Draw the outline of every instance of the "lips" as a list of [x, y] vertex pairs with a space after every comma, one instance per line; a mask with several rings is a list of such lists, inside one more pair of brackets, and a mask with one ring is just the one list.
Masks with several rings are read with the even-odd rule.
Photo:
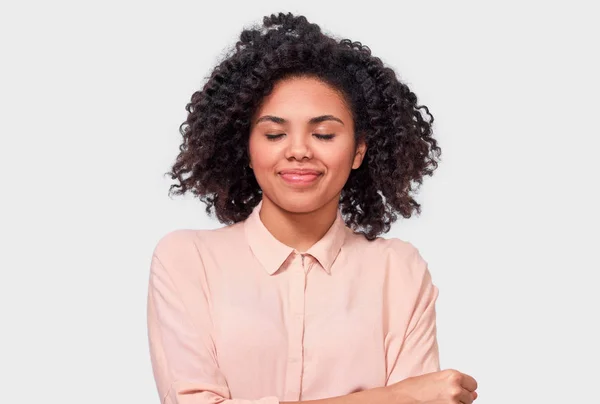
[[288, 170], [283, 170], [279, 173], [281, 177], [286, 183], [299, 186], [308, 185], [312, 184], [316, 179], [320, 177], [321, 173], [320, 171], [309, 169], [290, 169]]
[[309, 169], [287, 169], [289, 170], [284, 170], [280, 171], [281, 176], [282, 175], [290, 175], [288, 174], [295, 175], [319, 175], [320, 171]]

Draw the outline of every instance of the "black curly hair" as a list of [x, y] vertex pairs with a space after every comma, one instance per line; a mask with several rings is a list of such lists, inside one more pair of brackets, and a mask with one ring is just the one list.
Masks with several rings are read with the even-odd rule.
[[[235, 45], [213, 70], [201, 91], [194, 92], [185, 108], [189, 115], [179, 128], [183, 140], [175, 163], [167, 174], [179, 182], [170, 186], [169, 194], [181, 195], [189, 190], [207, 205], [206, 212], [211, 216], [214, 210], [220, 223], [230, 224], [245, 220], [262, 198], [262, 192], [249, 166], [248, 141], [252, 117], [263, 99], [279, 80], [292, 77], [314, 77], [338, 90], [351, 108], [355, 129], [355, 139], [364, 138], [368, 150], [360, 167], [352, 171], [340, 195], [340, 208], [346, 224], [370, 240], [389, 231], [398, 213], [407, 219], [415, 212], [420, 215], [421, 207], [410, 194], [418, 190], [425, 175], [431, 176], [438, 165], [441, 150], [432, 134], [433, 117], [426, 106], [417, 105], [417, 96], [396, 77], [394, 70], [385, 66], [379, 58], [372, 56], [369, 47], [347, 39], [339, 40], [323, 33], [318, 25], [309, 22], [306, 17], [280, 13], [264, 17], [263, 26], [244, 29]], [[421, 110], [425, 111], [431, 120], [426, 120]]]

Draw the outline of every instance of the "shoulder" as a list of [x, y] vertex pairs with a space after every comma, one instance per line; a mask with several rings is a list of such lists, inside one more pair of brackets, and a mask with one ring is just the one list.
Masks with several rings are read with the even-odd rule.
[[403, 239], [395, 237], [385, 237], [379, 236], [372, 240], [368, 240], [361, 233], [355, 232], [348, 228], [345, 245], [348, 250], [357, 252], [358, 254], [375, 255], [386, 259], [405, 260], [414, 258], [420, 255], [418, 248], [412, 243]]
[[386, 282], [389, 295], [392, 299], [401, 299], [407, 307], [412, 307], [425, 296], [425, 299], [436, 299], [438, 291], [436, 286], [434, 285], [428, 263], [422, 255], [419, 249], [411, 242], [399, 238], [391, 237], [389, 238], [379, 238], [373, 241], [380, 245], [377, 245], [380, 253], [385, 260], [384, 269], [386, 276]]
[[203, 258], [223, 250], [229, 249], [243, 241], [243, 222], [234, 224], [215, 229], [178, 229], [172, 230], [162, 235], [155, 244], [152, 255], [154, 260], [158, 260], [163, 267], [177, 268], [196, 267], [203, 264]]
[[368, 240], [360, 233], [353, 232], [347, 238], [347, 246], [350, 251], [357, 256], [377, 264], [382, 267], [392, 275], [402, 276], [403, 278], [418, 281], [424, 277], [427, 270], [427, 263], [421, 254], [419, 249], [411, 242], [397, 237], [378, 237], [373, 240]]
[[213, 229], [177, 229], [169, 231], [160, 237], [156, 243], [154, 249], [154, 254], [159, 255], [176, 253], [180, 253], [187, 249], [194, 247], [198, 247], [199, 245], [214, 244], [226, 239], [230, 240], [243, 233], [243, 221], [235, 224]]
[[153, 255], [159, 258], [165, 258], [172, 255], [176, 255], [183, 250], [188, 249], [195, 244], [196, 234], [198, 230], [192, 229], [176, 229], [168, 232], [160, 237], [156, 243], [153, 251]]

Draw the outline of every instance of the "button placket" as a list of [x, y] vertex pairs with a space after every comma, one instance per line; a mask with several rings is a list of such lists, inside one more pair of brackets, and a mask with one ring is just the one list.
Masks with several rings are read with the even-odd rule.
[[305, 298], [304, 294], [305, 286], [304, 259], [303, 255], [295, 251], [295, 256], [292, 265], [292, 275], [290, 291], [291, 305], [290, 304], [291, 316], [291, 324], [288, 357], [288, 394], [293, 395], [293, 400], [299, 400], [300, 393], [303, 362], [303, 357], [304, 311]]

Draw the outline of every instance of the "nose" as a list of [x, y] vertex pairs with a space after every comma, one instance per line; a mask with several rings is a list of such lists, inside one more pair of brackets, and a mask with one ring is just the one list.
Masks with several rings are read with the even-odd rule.
[[309, 143], [303, 135], [298, 135], [296, 136], [290, 136], [290, 141], [287, 148], [286, 147], [285, 156], [288, 160], [293, 158], [299, 161], [303, 160], [304, 158], [311, 159], [313, 156]]

